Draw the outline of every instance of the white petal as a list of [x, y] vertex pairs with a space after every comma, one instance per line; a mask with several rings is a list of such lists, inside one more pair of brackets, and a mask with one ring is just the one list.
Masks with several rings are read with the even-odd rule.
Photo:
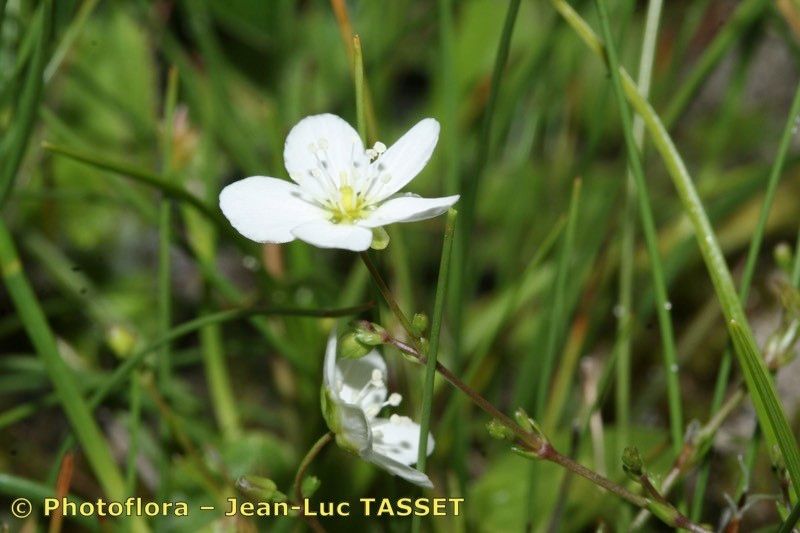
[[[372, 435], [372, 448], [375, 452], [388, 457], [395, 461], [409, 466], [417, 462], [419, 449], [420, 425], [404, 417], [391, 417], [393, 419], [377, 418], [369, 422]], [[429, 456], [432, 452], [435, 444], [432, 436], [429, 432], [427, 452]]]
[[[351, 173], [353, 159], [364, 160], [364, 147], [358, 134], [344, 119], [332, 114], [322, 114], [305, 117], [293, 127], [286, 139], [284, 149], [284, 162], [291, 178], [305, 189], [329, 197], [331, 189], [339, 189], [341, 172]], [[311, 176], [312, 171], [319, 173], [319, 177]]]
[[372, 233], [370, 229], [358, 226], [345, 224], [335, 224], [327, 220], [318, 220], [295, 227], [291, 231], [292, 235], [301, 240], [322, 248], [335, 248], [356, 251], [363, 251], [368, 249], [372, 240]]
[[382, 468], [390, 473], [403, 478], [410, 482], [422, 487], [432, 489], [434, 486], [426, 474], [416, 469], [398, 462], [390, 458], [370, 450], [362, 454], [362, 458]]
[[[378, 352], [374, 350], [364, 357], [357, 359], [341, 359], [336, 362], [336, 383], [342, 385], [337, 391], [338, 397], [344, 402], [358, 406], [365, 411], [368, 420], [376, 415], [387, 396], [386, 380], [387, 368], [385, 361]], [[384, 381], [378, 386], [372, 385], [367, 388], [371, 381], [375, 370], [380, 371]]]
[[343, 403], [337, 402], [340, 426], [340, 430], [337, 437], [345, 442], [338, 443], [360, 454], [365, 453], [371, 448], [371, 434], [368, 422], [364, 413], [359, 407]]
[[[413, 179], [424, 168], [431, 156], [438, 140], [440, 128], [439, 124], [435, 119], [426, 118], [415, 125], [397, 141], [380, 157], [373, 164], [374, 173], [379, 181], [371, 195], [373, 201], [379, 201], [387, 198], [401, 189]], [[386, 174], [389, 180], [384, 181]]]
[[222, 211], [236, 230], [249, 239], [259, 242], [283, 243], [295, 240], [290, 230], [296, 226], [324, 217], [323, 211], [303, 198], [301, 189], [296, 185], [287, 181], [270, 177], [252, 176], [233, 183], [225, 187], [220, 193], [219, 204]]
[[372, 228], [386, 225], [397, 222], [409, 222], [423, 220], [440, 215], [458, 201], [459, 195], [435, 198], [425, 198], [414, 195], [401, 195], [387, 200], [374, 210], [364, 219], [358, 222], [359, 225]]

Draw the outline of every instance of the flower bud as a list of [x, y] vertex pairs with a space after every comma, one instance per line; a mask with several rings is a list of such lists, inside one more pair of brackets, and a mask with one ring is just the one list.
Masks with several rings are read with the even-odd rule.
[[429, 325], [429, 320], [427, 315], [423, 313], [416, 313], [413, 317], [411, 322], [411, 326], [412, 332], [418, 337], [423, 336], [427, 330]]
[[515, 436], [514, 432], [509, 428], [496, 419], [493, 419], [486, 424], [486, 426], [488, 431], [491, 437], [500, 440], [513, 440]]
[[361, 343], [368, 346], [377, 346], [383, 344], [387, 336], [386, 330], [378, 324], [364, 321], [358, 323], [354, 331], [356, 339]]
[[639, 452], [636, 447], [631, 446], [624, 449], [622, 458], [623, 468], [624, 471], [632, 480], [637, 481], [643, 476], [643, 462]]
[[372, 350], [371, 346], [360, 341], [357, 334], [351, 331], [346, 333], [341, 336], [338, 342], [339, 357], [346, 359], [358, 359], [367, 355]]
[[304, 498], [310, 498], [317, 491], [321, 484], [320, 478], [313, 476], [306, 476], [303, 480], [301, 484], [301, 493]]
[[262, 501], [282, 501], [286, 500], [286, 495], [277, 490], [277, 485], [270, 479], [258, 476], [242, 476], [237, 480], [236, 485], [239, 490], [248, 495]]

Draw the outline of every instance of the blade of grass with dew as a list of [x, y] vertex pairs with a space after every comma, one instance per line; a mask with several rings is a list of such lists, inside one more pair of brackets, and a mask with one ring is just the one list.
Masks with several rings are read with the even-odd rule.
[[[736, 351], [758, 418], [766, 437], [769, 448], [773, 449], [776, 445], [782, 454], [795, 490], [800, 486], [800, 453], [777, 395], [774, 384], [761, 357], [740, 302], [729, 270], [710, 222], [684, 162], [660, 119], [648, 102], [639, 93], [636, 85], [624, 69], [620, 69], [624, 89], [629, 102], [643, 118], [647, 129], [672, 179], [692, 227], [732, 337], [737, 336]], [[551, 0], [551, 4], [565, 19], [592, 52], [602, 60], [605, 53], [602, 43], [584, 20], [563, 0]]]
[[666, 111], [662, 122], [667, 130], [671, 129], [690, 104], [692, 99], [703, 83], [713, 71], [742, 33], [756, 22], [767, 10], [772, 3], [768, 0], [743, 0], [738, 6], [728, 22], [704, 51], [701, 57], [686, 80], [679, 86]]
[[6, 137], [0, 151], [0, 207], [6, 202], [12, 190], [25, 154], [27, 150], [28, 141], [33, 131], [38, 112], [43, 83], [43, 73], [45, 66], [47, 49], [52, 29], [52, 0], [45, 0], [38, 14], [40, 21], [38, 27], [39, 33], [32, 56], [29, 63], [26, 77], [20, 93], [20, 100], [15, 106], [15, 115], [10, 131], [5, 133]]
[[[428, 435], [433, 404], [434, 384], [436, 373], [436, 366], [442, 322], [446, 300], [447, 288], [449, 282], [450, 262], [454, 232], [456, 223], [457, 211], [451, 208], [448, 213], [444, 234], [439, 270], [436, 288], [427, 357], [425, 376], [422, 399], [422, 411], [420, 421], [420, 429], [419, 448], [416, 467], [421, 471], [425, 471], [428, 453]], [[412, 533], [419, 533], [421, 525], [421, 516], [415, 515], [412, 521]]]
[[[620, 243], [619, 283], [617, 327], [615, 347], [617, 351], [616, 362], [616, 426], [619, 433], [617, 440], [617, 456], [621, 456], [629, 437], [630, 413], [631, 357], [634, 263], [636, 206], [635, 202], [636, 186], [635, 178], [629, 169], [626, 176], [625, 202]], [[645, 98], [649, 94], [663, 0], [649, 0], [642, 45], [639, 61], [638, 85]], [[637, 149], [642, 151], [644, 143], [644, 123], [638, 114], [633, 121], [633, 135]], [[629, 515], [628, 507], [623, 508], [625, 523]]]
[[[109, 448], [86, 403], [74, 379], [72, 371], [66, 364], [59, 353], [55, 338], [49, 326], [36, 297], [25, 275], [11, 235], [2, 220], [0, 220], [0, 263], [3, 279], [12, 301], [24, 324], [31, 341], [45, 366], [56, 390], [61, 405], [80, 443], [92, 469], [105, 494], [111, 499], [122, 501], [126, 496], [125, 484]], [[141, 517], [132, 517], [131, 524], [136, 532], [149, 530]]]
[[[461, 179], [460, 217], [459, 228], [455, 236], [455, 257], [452, 276], [452, 309], [454, 342], [453, 349], [453, 365], [457, 372], [463, 367], [462, 338], [464, 331], [464, 311], [472, 286], [471, 278], [470, 253], [478, 189], [488, 163], [492, 135], [492, 125], [503, 75], [508, 58], [511, 39], [519, 11], [520, 0], [511, 0], [508, 6], [492, 72], [490, 90], [479, 135], [477, 159], [474, 173]], [[467, 474], [466, 469], [466, 457], [467, 437], [463, 425], [456, 422], [451, 429], [455, 437], [455, 447], [453, 455], [453, 463], [459, 478], [460, 492], [466, 493]], [[469, 409], [468, 404], [463, 399], [455, 399], [456, 405], [465, 411]]]
[[672, 448], [676, 457], [680, 454], [683, 444], [683, 416], [674, 333], [664, 272], [659, 250], [657, 230], [651, 205], [637, 141], [634, 136], [632, 121], [619, 74], [620, 66], [615, 46], [613, 42], [608, 13], [603, 0], [594, 0], [598, 10], [603, 36], [606, 42], [606, 51], [612, 85], [620, 114], [628, 159], [628, 167], [635, 180], [635, 188], [638, 199], [638, 209], [650, 261], [653, 287], [655, 294], [656, 309], [662, 340], [663, 359], [667, 378], [667, 390]]
[[[767, 222], [776, 194], [781, 175], [785, 165], [792, 139], [795, 134], [796, 122], [800, 113], [800, 84], [798, 84], [782, 134], [776, 155], [771, 168], [764, 199], [748, 250], [745, 266], [740, 283], [739, 296], [742, 305], [746, 306], [758, 258], [761, 250]], [[726, 349], [717, 371], [717, 379], [712, 400], [711, 413], [717, 412], [722, 403], [730, 375], [732, 363], [732, 356], [730, 349]], [[710, 463], [706, 462], [701, 468], [699, 473], [692, 503], [691, 518], [700, 519], [704, 497], [710, 473]]]
[[[567, 317], [565, 311], [565, 295], [569, 268], [573, 255], [580, 204], [582, 181], [579, 177], [573, 183], [564, 238], [559, 255], [555, 282], [553, 287], [551, 312], [549, 316], [547, 342], [543, 355], [535, 348], [528, 350], [528, 357], [537, 357], [539, 362], [538, 381], [535, 386], [534, 419], [543, 420], [547, 395], [561, 337], [566, 328]], [[539, 464], [534, 462], [529, 466], [527, 499], [524, 508], [526, 524], [533, 524], [534, 501]], [[533, 381], [532, 376], [521, 375], [519, 379]], [[522, 400], [530, 400], [530, 392], [527, 397]], [[527, 401], [523, 401], [522, 405], [527, 405]]]

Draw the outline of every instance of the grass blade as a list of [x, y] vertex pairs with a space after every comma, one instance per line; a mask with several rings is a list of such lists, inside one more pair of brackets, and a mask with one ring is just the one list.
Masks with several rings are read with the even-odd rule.
[[[493, 120], [504, 70], [508, 59], [510, 44], [520, 5], [520, 0], [511, 0], [508, 6], [492, 72], [490, 91], [484, 114], [478, 145], [478, 152], [476, 166], [474, 173], [462, 180], [460, 206], [461, 219], [458, 231], [455, 236], [455, 258], [452, 275], [453, 293], [452, 309], [454, 337], [453, 356], [455, 370], [459, 370], [462, 364], [462, 336], [464, 332], [464, 319], [465, 298], [470, 294], [470, 250], [475, 214], [477, 194], [489, 158]], [[455, 423], [453, 430], [455, 438], [454, 463], [459, 476], [461, 493], [466, 493], [466, 438], [462, 424]]]
[[678, 368], [673, 326], [670, 314], [671, 305], [668, 297], [664, 272], [658, 244], [658, 237], [643, 168], [633, 129], [630, 113], [623, 91], [619, 73], [620, 65], [612, 38], [608, 14], [603, 0], [596, 0], [603, 35], [606, 40], [606, 50], [612, 84], [621, 118], [628, 157], [628, 166], [635, 180], [639, 212], [651, 266], [652, 282], [655, 295], [656, 309], [662, 339], [664, 363], [666, 372], [672, 446], [675, 457], [680, 454], [683, 443], [683, 416], [679, 381], [677, 372]]
[[[422, 412], [420, 420], [420, 434], [417, 467], [420, 471], [425, 471], [427, 460], [428, 432], [429, 432], [434, 392], [434, 385], [441, 328], [449, 279], [452, 246], [457, 214], [457, 210], [449, 209], [445, 229], [432, 318], [424, 384], [422, 400]], [[420, 531], [421, 517], [415, 515], [412, 522], [412, 531], [416, 533]]]
[[26, 78], [20, 93], [20, 100], [16, 106], [17, 110], [11, 130], [1, 147], [0, 154], [0, 207], [4, 204], [11, 192], [20, 166], [24, 157], [29, 139], [33, 131], [35, 121], [38, 115], [38, 111], [43, 85], [43, 73], [46, 61], [46, 50], [50, 39], [52, 20], [52, 0], [45, 0], [39, 13], [39, 34], [29, 66]]

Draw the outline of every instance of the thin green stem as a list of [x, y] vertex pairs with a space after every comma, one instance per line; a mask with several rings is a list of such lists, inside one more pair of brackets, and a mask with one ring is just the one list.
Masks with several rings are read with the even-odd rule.
[[368, 252], [364, 251], [359, 254], [370, 274], [375, 282], [378, 289], [392, 312], [400, 322], [402, 326], [411, 339], [415, 342], [416, 336], [409, 320], [400, 307], [397, 301], [394, 297], [390, 289], [384, 280]]
[[540, 368], [537, 369], [538, 379], [534, 412], [536, 417], [540, 417], [544, 411], [553, 368], [556, 360], [559, 343], [562, 339], [567, 319], [565, 306], [567, 283], [569, 277], [570, 263], [573, 256], [577, 227], [578, 214], [580, 213], [580, 204], [582, 184], [582, 179], [576, 179], [573, 184], [563, 244], [559, 256], [556, 277], [552, 299], [552, 309], [549, 319], [549, 327], [547, 341]]
[[308, 468], [324, 448], [328, 444], [333, 441], [334, 435], [332, 432], [327, 432], [315, 442], [315, 444], [311, 447], [302, 460], [294, 477], [293, 490], [294, 498], [297, 503], [302, 504], [304, 498], [302, 492], [302, 484]]
[[[454, 246], [455, 256], [451, 283], [453, 287], [451, 304], [453, 323], [453, 361], [459, 370], [464, 359], [463, 344], [466, 302], [472, 289], [471, 270], [471, 250], [478, 190], [485, 173], [491, 151], [492, 127], [502, 80], [509, 53], [511, 40], [521, 4], [520, 0], [511, 0], [508, 5], [493, 67], [489, 92], [478, 141], [478, 152], [475, 170], [461, 180], [460, 221]], [[466, 492], [467, 475], [466, 468], [467, 438], [465, 429], [459, 424], [455, 424], [453, 431], [455, 436], [454, 463], [458, 473], [461, 492]], [[450, 14], [450, 6], [444, 6], [448, 9], [447, 18]], [[455, 406], [460, 407], [456, 399]], [[450, 127], [455, 132], [454, 124]]]
[[[549, 317], [547, 342], [541, 364], [537, 369], [538, 379], [534, 408], [534, 417], [541, 419], [544, 415], [547, 396], [550, 390], [550, 382], [560, 342], [566, 329], [567, 316], [565, 304], [568, 274], [571, 260], [573, 255], [582, 184], [582, 180], [578, 178], [573, 183], [565, 234], [558, 261], [552, 299], [552, 310]], [[536, 480], [538, 472], [537, 464], [533, 463], [529, 468], [527, 503], [525, 507], [526, 519], [526, 524], [532, 524], [534, 517], [534, 507], [533, 503], [536, 496]], [[524, 399], [523, 405], [527, 404], [528, 397]]]
[[130, 380], [129, 405], [129, 422], [128, 426], [129, 436], [129, 446], [127, 458], [127, 466], [126, 485], [128, 494], [135, 494], [137, 481], [137, 462], [139, 447], [139, 440], [141, 421], [141, 389], [140, 378], [137, 373], [133, 373]]
[[[636, 181], [629, 168], [626, 178], [625, 199], [620, 250], [619, 290], [618, 299], [616, 355], [616, 423], [619, 433], [617, 455], [620, 456], [629, 439], [630, 410], [631, 362], [631, 350], [633, 310], [633, 294], [636, 208], [635, 200], [636, 190]], [[662, 0], [649, 0], [637, 80], [640, 89], [645, 97], [649, 94], [662, 5]], [[633, 135], [637, 149], [642, 150], [644, 143], [644, 122], [638, 114], [633, 121]]]
[[[692, 227], [731, 335], [735, 340], [736, 353], [769, 448], [780, 450], [795, 488], [800, 487], [800, 452], [764, 361], [760, 354], [714, 231], [687, 168], [660, 119], [648, 102], [639, 93], [637, 87], [625, 70], [620, 69], [624, 91], [629, 101], [644, 120], [648, 131], [668, 170]], [[563, 0], [550, 0], [554, 6], [592, 51], [601, 59], [606, 58], [602, 43], [582, 18]]]
[[43, 74], [46, 62], [46, 56], [49, 42], [51, 37], [53, 10], [53, 0], [44, 0], [38, 14], [40, 18], [38, 26], [38, 34], [35, 44], [35, 48], [29, 64], [26, 78], [20, 92], [20, 98], [14, 107], [15, 112], [11, 130], [6, 133], [6, 137], [0, 145], [0, 207], [6, 202], [12, 191], [20, 166], [27, 151], [27, 145], [33, 131], [38, 112], [43, 86]]
[[683, 441], [683, 417], [673, 325], [670, 314], [671, 304], [668, 296], [664, 272], [658, 245], [658, 236], [637, 141], [634, 136], [631, 115], [623, 91], [616, 48], [613, 43], [608, 13], [603, 0], [596, 0], [602, 33], [606, 42], [606, 50], [611, 80], [621, 118], [628, 158], [628, 166], [635, 180], [638, 199], [638, 208], [651, 265], [652, 280], [656, 303], [656, 308], [661, 334], [664, 363], [667, 379], [667, 390], [670, 420], [670, 431], [673, 451], [676, 456], [681, 452]]
[[229, 442], [235, 441], [241, 434], [241, 424], [231, 380], [222, 345], [222, 338], [219, 323], [209, 323], [200, 329], [203, 362], [213, 410], [224, 439]]
[[357, 126], [359, 135], [366, 145], [368, 145], [366, 119], [364, 66], [363, 61], [363, 54], [360, 37], [357, 35], [352, 35], [354, 67], [354, 80], [356, 100], [356, 106]]
[[[420, 435], [417, 468], [424, 473], [426, 467], [428, 452], [428, 437], [433, 401], [435, 376], [441, 329], [450, 271], [450, 262], [454, 232], [456, 223], [457, 211], [451, 208], [448, 213], [444, 234], [432, 319], [429, 345], [427, 351], [427, 360], [422, 399], [422, 412], [420, 420]], [[419, 533], [421, 525], [421, 516], [415, 515], [412, 521], [412, 532]]]
[[[540, 435], [524, 429], [492, 404], [476, 391], [463, 382], [445, 366], [437, 361], [435, 364], [437, 372], [447, 381], [462, 392], [476, 405], [509, 430], [517, 442], [525, 451], [526, 456], [555, 463], [636, 506], [643, 509], [660, 510], [659, 517], [670, 525], [698, 532], [708, 531], [692, 523], [668, 504], [651, 500], [633, 493], [601, 475], [560, 453]], [[427, 364], [427, 358], [413, 347], [388, 335], [384, 342], [415, 358], [422, 364]]]

